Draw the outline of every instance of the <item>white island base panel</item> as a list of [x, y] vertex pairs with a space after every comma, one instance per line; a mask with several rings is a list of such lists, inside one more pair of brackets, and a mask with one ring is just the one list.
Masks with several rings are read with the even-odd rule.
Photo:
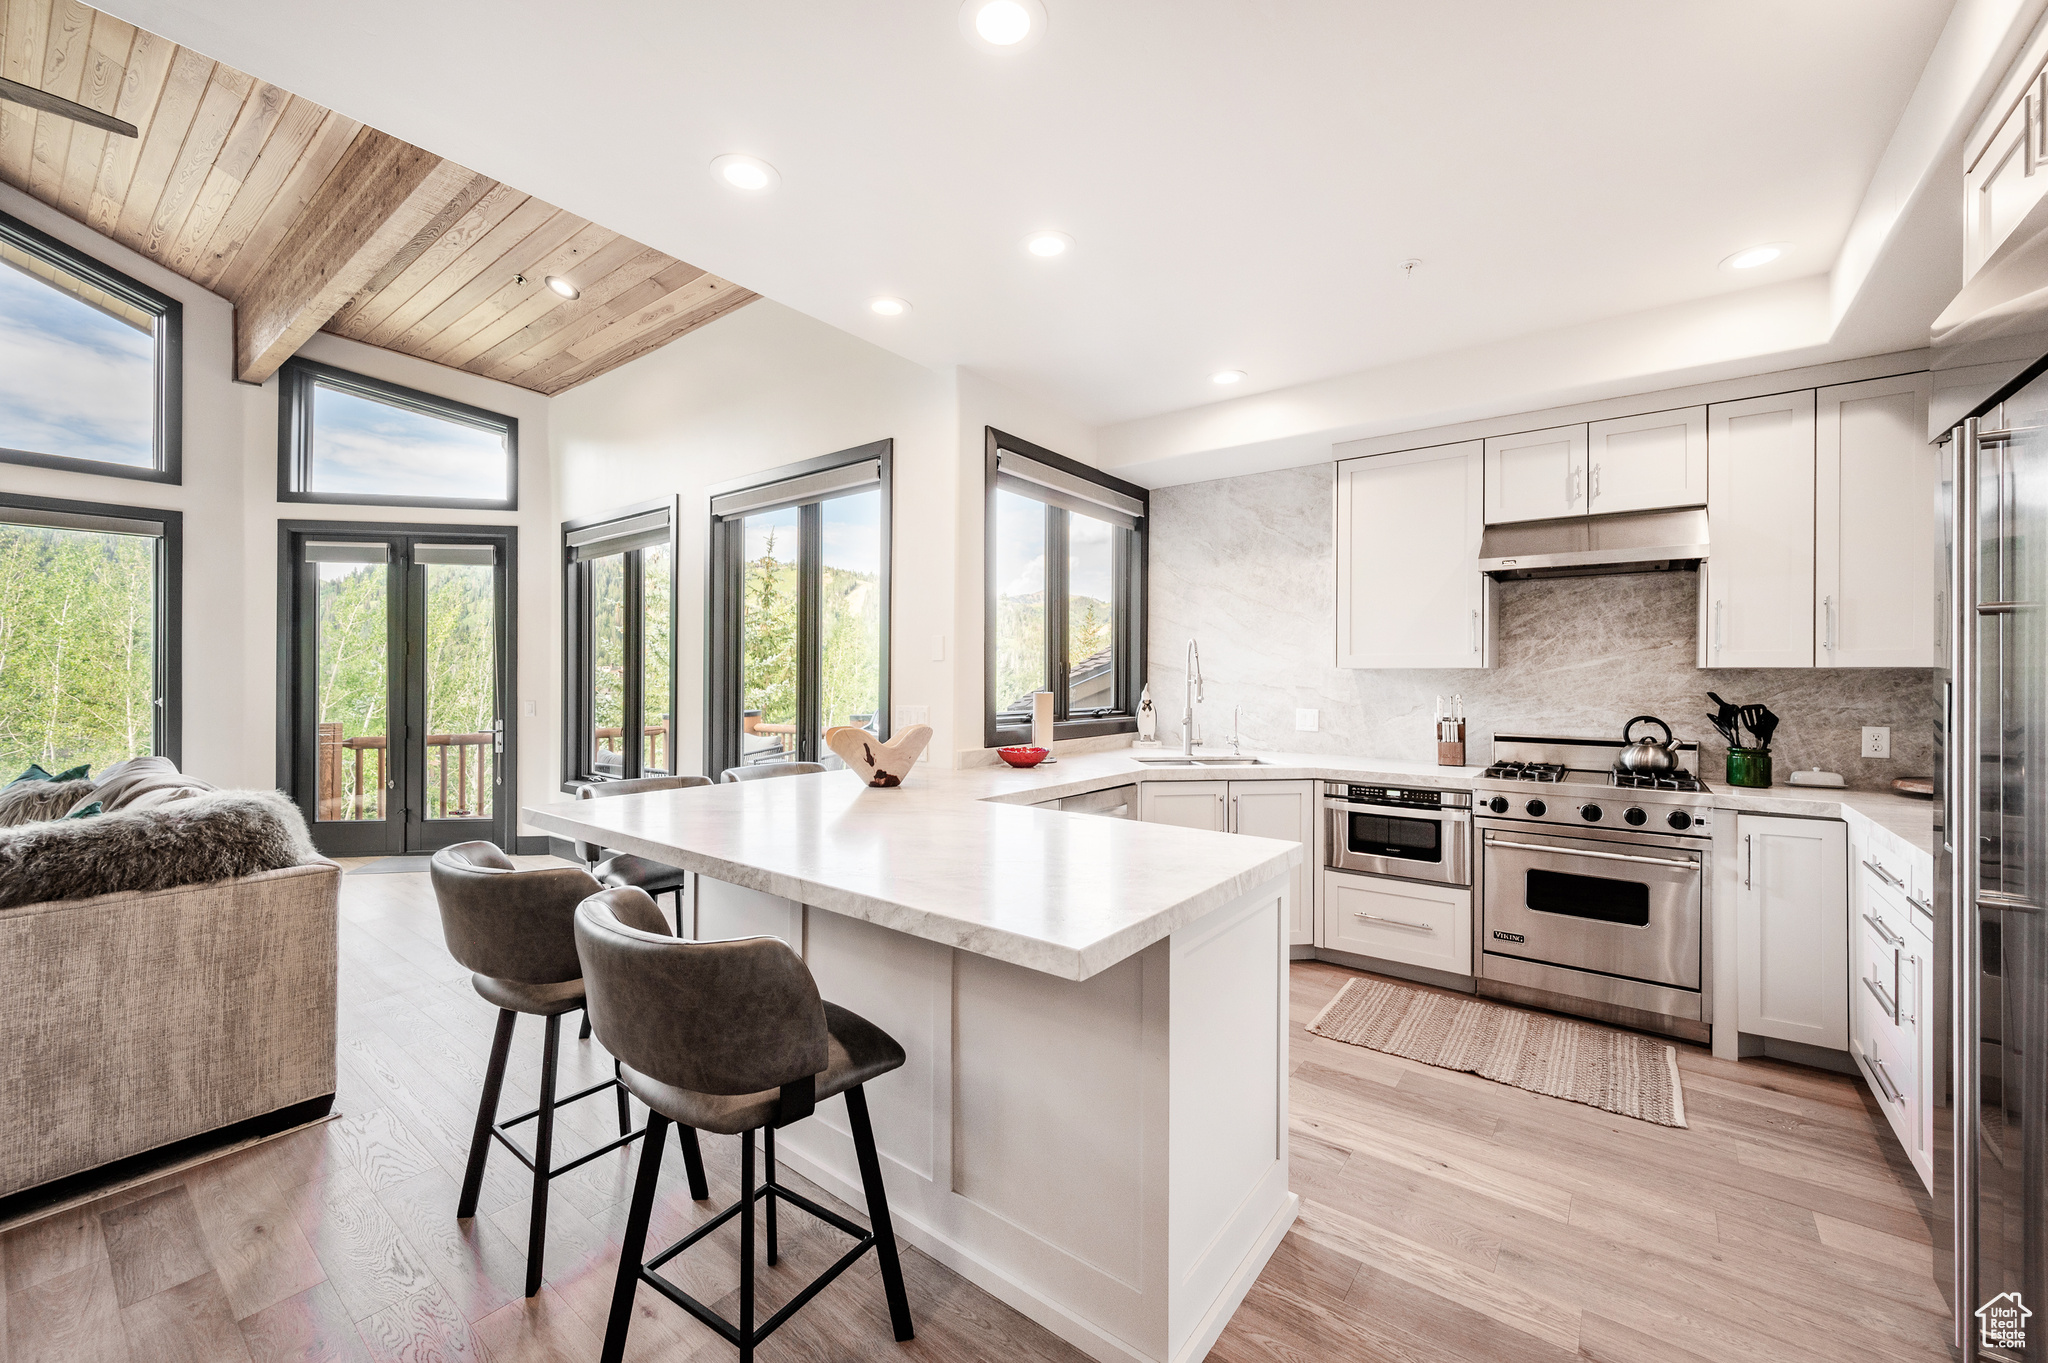
[[[693, 935], [713, 939], [762, 933], [780, 936], [803, 954], [824, 996], [880, 1024], [906, 1048], [907, 1065], [869, 1085], [870, 1107], [893, 1217], [901, 1237], [1097, 1359], [1110, 1363], [1187, 1363], [1206, 1354], [1297, 1215], [1287, 1169], [1288, 882], [1283, 873], [1085, 981], [1066, 980], [741, 887], [700, 877]], [[864, 1213], [843, 1103], [828, 1100], [815, 1115], [777, 1134], [778, 1158]]]

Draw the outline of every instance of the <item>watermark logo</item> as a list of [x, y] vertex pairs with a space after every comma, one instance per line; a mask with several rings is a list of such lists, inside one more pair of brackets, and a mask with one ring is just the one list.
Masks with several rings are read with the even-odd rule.
[[2032, 1313], [2023, 1303], [2019, 1292], [2006, 1292], [1989, 1301], [1975, 1312], [1980, 1323], [1981, 1347], [2021, 1350], [2026, 1348], [2026, 1322]]

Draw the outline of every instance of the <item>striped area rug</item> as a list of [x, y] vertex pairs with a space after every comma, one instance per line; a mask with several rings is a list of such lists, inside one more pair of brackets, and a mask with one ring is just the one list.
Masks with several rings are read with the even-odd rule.
[[1317, 1035], [1456, 1071], [1472, 1073], [1497, 1082], [1655, 1124], [1683, 1128], [1686, 1123], [1675, 1048], [1643, 1036], [1527, 1010], [1429, 992], [1377, 979], [1352, 979], [1306, 1028]]

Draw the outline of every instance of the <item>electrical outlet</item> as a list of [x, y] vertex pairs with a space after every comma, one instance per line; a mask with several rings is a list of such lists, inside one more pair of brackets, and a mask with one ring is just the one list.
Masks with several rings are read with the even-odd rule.
[[916, 724], [928, 724], [930, 720], [930, 707], [926, 705], [900, 705], [895, 708], [895, 727], [899, 729]]
[[1890, 758], [1890, 731], [1888, 727], [1879, 727], [1865, 726], [1862, 730], [1861, 756], [1867, 759], [1875, 759]]
[[1315, 709], [1297, 709], [1295, 715], [1295, 727], [1297, 731], [1313, 732], [1319, 730], [1319, 711]]

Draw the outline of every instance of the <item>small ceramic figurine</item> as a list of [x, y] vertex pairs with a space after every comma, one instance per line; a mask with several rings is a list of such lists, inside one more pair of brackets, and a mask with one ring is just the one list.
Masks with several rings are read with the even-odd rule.
[[907, 727], [886, 743], [880, 742], [873, 733], [859, 726], [838, 726], [828, 729], [824, 736], [827, 746], [846, 763], [847, 767], [861, 774], [869, 787], [898, 787], [929, 742], [933, 733], [931, 726], [919, 724]]
[[1137, 718], [1138, 736], [1136, 742], [1150, 744], [1157, 743], [1157, 719], [1148, 683], [1142, 689]]

